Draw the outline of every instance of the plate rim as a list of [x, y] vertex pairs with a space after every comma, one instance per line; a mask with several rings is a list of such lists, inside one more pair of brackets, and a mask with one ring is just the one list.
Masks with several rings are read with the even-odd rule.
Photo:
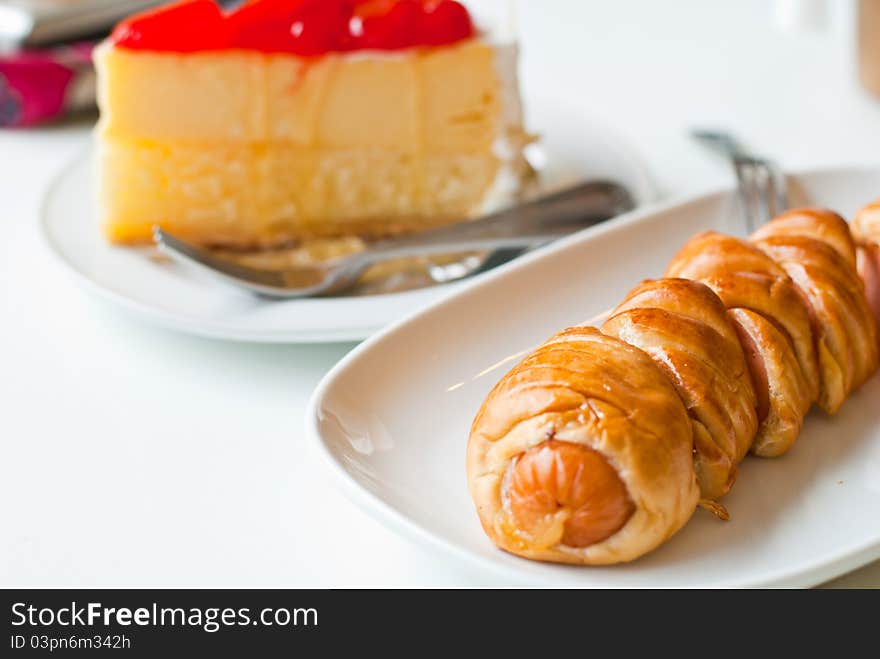
[[[38, 208], [40, 241], [47, 249], [54, 261], [61, 264], [63, 269], [74, 274], [74, 280], [89, 292], [120, 306], [125, 312], [151, 325], [180, 333], [212, 339], [263, 344], [329, 344], [364, 340], [409, 315], [405, 313], [389, 323], [383, 322], [349, 322], [319, 329], [307, 329], [247, 330], [212, 321], [174, 314], [130, 297], [93, 279], [69, 260], [63, 250], [57, 246], [50, 229], [49, 207], [53, 198], [62, 184], [78, 167], [87, 166], [95, 151], [93, 136], [87, 144], [66, 161], [51, 177], [42, 194]], [[581, 119], [581, 123], [590, 127], [590, 134], [599, 135], [623, 157], [634, 177], [638, 179], [642, 199], [639, 209], [657, 203], [661, 198], [661, 191], [656, 178], [646, 158], [623, 132], [603, 120], [590, 116]], [[426, 295], [428, 290], [437, 294], [418, 307], [428, 306], [457, 293], [460, 287], [479, 280], [498, 269], [494, 268], [491, 272], [447, 284], [375, 296], [364, 296], [358, 299], [401, 297], [400, 308], [410, 309], [405, 296]]]
[[[513, 582], [534, 586], [559, 586], [498, 561], [475, 553], [422, 526], [355, 481], [335, 457], [320, 431], [320, 409], [327, 392], [342, 372], [378, 343], [393, 340], [394, 335], [416, 319], [449, 303], [453, 296], [466, 294], [491, 283], [511, 270], [527, 268], [537, 259], [551, 258], [554, 252], [565, 249], [571, 244], [590, 241], [606, 232], [619, 230], [648, 216], [691, 204], [734, 195], [736, 186], [729, 183], [706, 191], [697, 192], [641, 206], [610, 221], [557, 241], [552, 245], [518, 259], [469, 282], [454, 292], [410, 313], [379, 331], [351, 350], [324, 375], [312, 393], [306, 408], [304, 428], [309, 444], [344, 495], [368, 515], [399, 535], [426, 548], [443, 552], [470, 566]], [[766, 588], [811, 587], [856, 569], [880, 557], [880, 531], [876, 536], [861, 543], [845, 547], [827, 556], [805, 561], [781, 571], [766, 572], [751, 578], [734, 578], [712, 583], [711, 588]], [[848, 165], [828, 165], [793, 169], [786, 172], [787, 176], [800, 177], [829, 175], [858, 171], [880, 171], [880, 164], [855, 163]], [[576, 587], [614, 588], [605, 584], [581, 584]], [[686, 588], [700, 585], [681, 585]]]
[[[162, 311], [97, 282], [68, 259], [65, 253], [56, 244], [49, 227], [49, 207], [54, 193], [68, 175], [78, 167], [86, 166], [94, 151], [94, 145], [90, 144], [80, 150], [59, 169], [46, 187], [39, 205], [39, 222], [40, 244], [49, 255], [54, 263], [73, 276], [74, 280], [88, 292], [117, 305], [127, 314], [132, 315], [150, 325], [183, 334], [216, 340], [223, 340], [261, 344], [306, 344], [339, 343], [363, 340], [381, 330], [382, 326], [374, 323], [354, 324], [329, 330], [267, 330], [252, 332], [241, 331], [219, 323], [175, 315]], [[427, 289], [418, 289], [380, 296], [385, 298], [407, 296]], [[452, 292], [462, 282], [451, 282], [436, 288]]]

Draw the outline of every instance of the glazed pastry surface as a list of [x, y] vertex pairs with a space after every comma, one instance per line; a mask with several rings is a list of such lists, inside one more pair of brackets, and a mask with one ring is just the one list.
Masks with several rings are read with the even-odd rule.
[[751, 449], [756, 455], [771, 456], [791, 447], [798, 434], [802, 420], [791, 417], [799, 409], [802, 418], [819, 394], [819, 369], [808, 309], [797, 287], [782, 267], [757, 247], [742, 240], [713, 232], [706, 232], [695, 237], [680, 250], [667, 268], [667, 276], [684, 277], [701, 281], [714, 291], [730, 311], [745, 310], [751, 314], [730, 313], [730, 317], [743, 346], [758, 399], [763, 403], [758, 410], [760, 424]]
[[756, 242], [762, 249], [782, 263], [809, 303], [821, 374], [821, 385], [818, 403], [826, 413], [833, 414], [838, 410], [852, 390], [862, 384], [877, 367], [877, 342], [874, 321], [855, 267], [848, 264], [827, 244], [808, 238], [787, 236], [778, 238], [772, 237]]
[[484, 402], [472, 425], [466, 460], [470, 487], [483, 528], [498, 546], [510, 552], [533, 559], [596, 565], [629, 561], [653, 549], [676, 532], [692, 515], [699, 497], [692, 457], [693, 436], [687, 411], [669, 380], [645, 353], [592, 327], [574, 327], [557, 334], [529, 355], [497, 384]]
[[630, 561], [658, 546], [685, 524], [698, 504], [726, 520], [726, 511], [716, 501], [733, 487], [738, 465], [748, 451], [763, 457], [779, 456], [792, 448], [814, 401], [828, 413], [836, 412], [851, 392], [875, 372], [880, 360], [876, 317], [880, 317], [880, 202], [863, 210], [854, 224], [855, 241], [842, 217], [823, 209], [795, 209], [773, 220], [744, 240], [708, 231], [693, 238], [674, 256], [664, 279], [642, 281], [612, 312], [599, 330], [584, 325], [563, 330], [534, 351], [500, 381], [485, 400], [471, 427], [467, 461], [469, 485], [484, 530], [500, 548], [531, 559], [594, 565]]
[[764, 398], [763, 411], [759, 408], [760, 423], [751, 450], [756, 455], [764, 457], [776, 457], [788, 451], [798, 438], [805, 416], [812, 404], [812, 393], [801, 374], [795, 357], [787, 338], [772, 322], [762, 315], [748, 309], [734, 308], [728, 312], [736, 327], [747, 358], [756, 388], [760, 389]]
[[880, 200], [866, 206], [857, 213], [851, 225], [853, 237], [857, 245], [857, 268], [865, 286], [865, 293], [875, 319], [875, 324], [880, 328]]
[[856, 258], [856, 248], [850, 226], [840, 215], [829, 210], [817, 208], [801, 208], [788, 211], [776, 217], [772, 221], [757, 229], [751, 236], [751, 240], [759, 240], [772, 236], [801, 236], [825, 242], [831, 247], [848, 263], [855, 266]]
[[724, 496], [732, 486], [736, 475], [736, 466], [749, 451], [758, 425], [756, 396], [740, 343], [722, 302], [706, 285], [685, 279], [662, 279], [644, 282], [631, 291], [603, 325], [601, 330], [645, 351], [672, 382], [688, 409], [694, 431], [695, 467], [703, 498], [713, 500]]
[[781, 327], [790, 339], [802, 371], [810, 386], [818, 393], [818, 367], [812, 341], [808, 311], [795, 286], [782, 266], [753, 245], [739, 239], [714, 232], [706, 232], [689, 241], [672, 260], [665, 274], [670, 277], [681, 277], [702, 281], [715, 291], [728, 308], [748, 308], [767, 317]]

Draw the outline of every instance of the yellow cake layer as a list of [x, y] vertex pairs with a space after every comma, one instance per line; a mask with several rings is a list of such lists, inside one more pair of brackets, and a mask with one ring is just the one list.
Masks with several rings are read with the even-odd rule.
[[100, 197], [107, 237], [116, 242], [149, 241], [151, 226], [158, 223], [194, 241], [246, 246], [270, 244], [315, 235], [388, 235], [461, 219], [478, 211], [501, 166], [493, 148], [499, 139], [521, 134], [521, 126], [504, 111], [506, 81], [499, 78], [496, 47], [475, 38], [457, 45], [392, 54], [334, 54], [312, 59], [240, 50], [184, 54], [131, 51], [104, 44], [97, 50], [101, 118], [98, 129]]
[[460, 45], [416, 51], [406, 55], [329, 55], [312, 60], [288, 55], [268, 55], [248, 50], [181, 54], [124, 50], [106, 45], [98, 49], [102, 117], [100, 133], [108, 136], [162, 140], [286, 141], [305, 146], [354, 147], [379, 145], [407, 150], [482, 151], [489, 147], [496, 133], [500, 99], [493, 47], [477, 40]]
[[498, 163], [494, 157], [475, 154], [412, 154], [365, 148], [316, 151], [283, 144], [175, 144], [105, 139], [99, 148], [106, 235], [115, 242], [129, 243], [150, 241], [152, 225], [158, 224], [196, 243], [248, 246], [271, 245], [298, 238], [355, 234], [372, 236], [402, 233], [462, 219], [481, 203], [485, 189], [494, 181]]

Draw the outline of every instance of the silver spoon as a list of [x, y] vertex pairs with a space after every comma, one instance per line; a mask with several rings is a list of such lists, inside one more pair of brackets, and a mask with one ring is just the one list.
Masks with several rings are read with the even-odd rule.
[[339, 292], [353, 285], [367, 268], [378, 262], [391, 259], [469, 251], [535, 247], [593, 225], [632, 209], [635, 204], [627, 189], [615, 182], [596, 181], [579, 184], [475, 220], [406, 236], [373, 242], [360, 252], [325, 262], [279, 270], [266, 270], [243, 265], [214, 255], [210, 251], [188, 243], [155, 226], [153, 230], [154, 238], [160, 250], [175, 260], [196, 266], [225, 282], [261, 295], [279, 299], [326, 295]]

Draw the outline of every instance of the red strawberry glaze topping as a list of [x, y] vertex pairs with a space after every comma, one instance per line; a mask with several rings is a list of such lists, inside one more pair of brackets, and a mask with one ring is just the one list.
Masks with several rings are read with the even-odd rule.
[[132, 49], [173, 50], [179, 52], [189, 52], [224, 48], [229, 42], [228, 25], [218, 5], [211, 0], [195, 0], [179, 3], [133, 16], [119, 24], [114, 30], [111, 36], [112, 41], [118, 45]]
[[463, 5], [453, 0], [253, 0], [226, 14], [213, 0], [187, 0], [133, 16], [120, 23], [112, 33], [111, 39], [117, 46], [130, 49], [179, 52], [232, 49], [237, 48], [311, 56], [334, 52], [369, 49], [388, 50], [449, 44], [471, 37], [475, 32], [470, 15]]

